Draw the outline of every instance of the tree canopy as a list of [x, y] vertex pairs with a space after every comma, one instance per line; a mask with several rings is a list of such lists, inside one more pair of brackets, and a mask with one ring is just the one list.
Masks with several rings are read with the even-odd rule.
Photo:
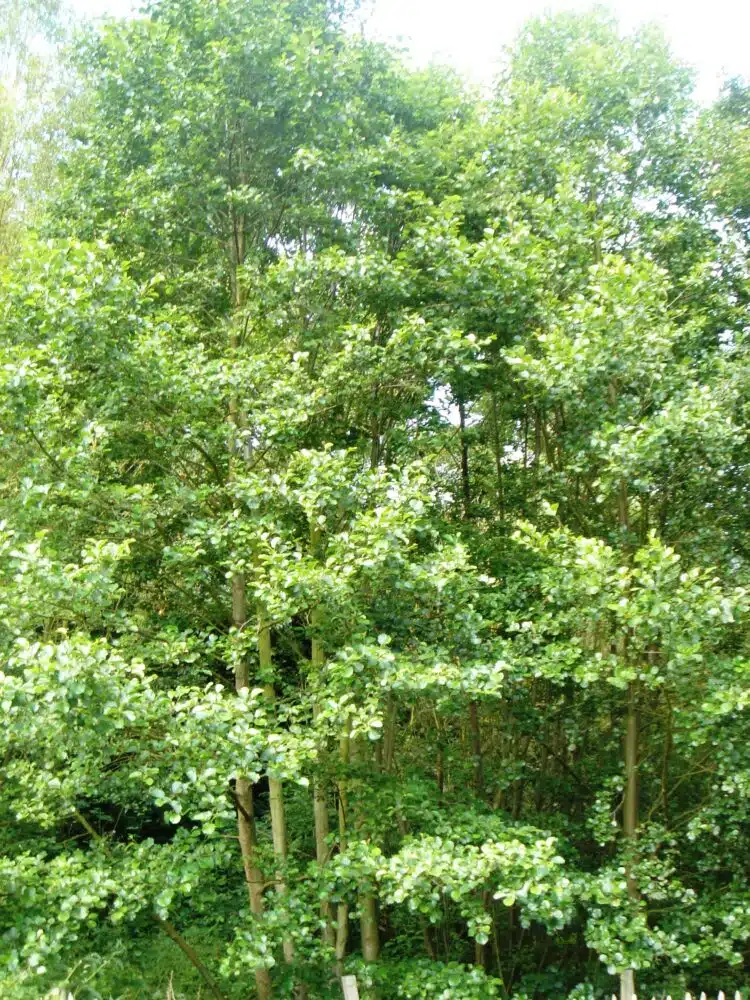
[[[694, 103], [692, 77], [652, 26], [625, 37], [606, 11], [543, 17], [523, 28], [490, 95], [481, 96], [448, 69], [410, 70], [397, 52], [364, 37], [346, 0], [154, 0], [142, 14], [79, 31], [72, 56], [76, 84], [57, 124], [23, 149], [54, 149], [41, 209], [13, 193], [13, 231], [2, 228], [0, 386], [0, 993], [9, 1000], [31, 1000], [63, 987], [77, 998], [339, 998], [342, 973], [356, 974], [362, 996], [379, 1000], [593, 1000], [634, 982], [644, 994], [743, 987], [750, 944], [750, 651], [748, 255], [749, 103], [747, 83], [732, 80], [711, 108]], [[31, 12], [54, 19], [56, 8], [39, 4], [8, 20], [13, 41]]]

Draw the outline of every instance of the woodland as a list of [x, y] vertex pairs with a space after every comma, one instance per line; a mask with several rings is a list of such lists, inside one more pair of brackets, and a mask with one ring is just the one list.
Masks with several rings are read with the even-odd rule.
[[750, 268], [750, 84], [730, 79], [713, 104], [696, 100], [694, 77], [654, 26], [624, 34], [604, 9], [532, 19], [499, 60], [496, 80], [485, 92], [443, 67], [414, 68], [406, 53], [370, 39], [351, 0], [154, 0], [138, 15], [83, 25], [52, 0], [0, 0], [0, 997], [12, 1000], [71, 994], [76, 1000], [333, 1000], [353, 974], [364, 1000], [593, 1000], [633, 988], [645, 995], [743, 989], [750, 974]]

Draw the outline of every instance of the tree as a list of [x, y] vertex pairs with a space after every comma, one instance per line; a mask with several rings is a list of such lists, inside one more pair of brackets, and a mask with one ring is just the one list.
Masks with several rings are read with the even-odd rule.
[[161, 0], [141, 17], [88, 33], [80, 43], [81, 99], [72, 109], [59, 192], [43, 230], [6, 264], [2, 289], [0, 705], [3, 992], [22, 1000], [61, 983], [123, 997], [163, 995], [173, 968], [180, 987], [227, 997], [336, 997], [342, 972], [355, 972], [367, 997], [592, 996], [623, 978], [623, 992], [732, 985], [748, 938], [746, 875], [747, 669], [746, 250], [737, 203], [705, 146], [713, 128], [740, 162], [743, 119], [734, 102], [695, 116], [688, 75], [651, 29], [625, 39], [605, 14], [535, 20], [522, 32], [496, 94], [484, 104], [448, 72], [409, 72], [391, 52], [352, 33], [348, 6], [310, 0], [278, 4]]

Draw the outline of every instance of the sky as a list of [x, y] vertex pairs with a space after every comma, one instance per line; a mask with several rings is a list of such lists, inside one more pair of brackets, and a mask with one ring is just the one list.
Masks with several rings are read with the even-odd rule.
[[[404, 40], [418, 65], [434, 59], [452, 65], [479, 83], [488, 83], [494, 75], [503, 47], [509, 45], [526, 20], [545, 11], [586, 10], [592, 7], [590, 0], [368, 0], [372, 11], [367, 30], [367, 34], [386, 40]], [[726, 76], [750, 76], [750, 0], [611, 0], [605, 5], [615, 13], [624, 29], [629, 31], [645, 22], [654, 21], [662, 26], [678, 58], [694, 67], [698, 72], [697, 96], [703, 100], [713, 100]], [[127, 13], [132, 0], [73, 0], [77, 10], [90, 15]]]

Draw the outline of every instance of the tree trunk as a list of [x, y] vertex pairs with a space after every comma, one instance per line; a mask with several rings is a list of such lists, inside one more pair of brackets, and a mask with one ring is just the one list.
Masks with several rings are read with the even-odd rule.
[[[264, 880], [257, 859], [257, 839], [254, 819], [252, 786], [247, 777], [239, 776], [236, 782], [235, 794], [236, 798], [239, 842], [248, 890], [250, 909], [254, 917], [262, 917], [264, 910], [263, 888]], [[247, 623], [247, 613], [244, 575], [236, 573], [232, 578], [232, 616], [235, 629], [243, 629]], [[260, 967], [255, 970], [256, 989], [258, 1000], [268, 1000], [272, 994], [270, 974], [268, 968]], [[246, 655], [242, 654], [237, 659], [235, 665], [235, 684], [237, 692], [249, 688], [249, 667]]]
[[466, 419], [465, 404], [463, 400], [459, 399], [458, 404], [460, 427], [461, 449], [461, 477], [463, 501], [463, 515], [466, 520], [470, 519], [471, 509], [471, 494], [469, 472], [469, 451], [468, 442], [466, 434]]
[[[361, 893], [359, 898], [361, 947], [364, 959], [368, 962], [376, 962], [379, 956], [380, 944], [378, 924], [377, 903], [375, 896], [371, 893]], [[362, 764], [362, 748], [359, 741], [355, 741], [354, 747], [350, 749], [350, 754], [354, 753], [359, 764]], [[362, 827], [364, 819], [361, 809], [356, 809], [356, 825], [358, 829]]]
[[535, 790], [534, 803], [535, 812], [540, 813], [542, 809], [544, 797], [544, 791], [547, 779], [549, 751], [545, 742], [541, 747], [540, 756], [540, 763]]
[[[275, 883], [277, 895], [284, 896], [288, 892], [283, 873], [287, 857], [287, 831], [282, 781], [269, 775], [269, 797], [273, 850], [278, 866]], [[273, 665], [270, 627], [265, 608], [259, 604], [258, 609], [258, 643], [260, 676], [264, 683], [264, 696], [272, 710], [275, 705], [276, 695], [272, 677]], [[290, 939], [285, 939], [282, 944], [285, 961], [289, 964], [294, 963], [294, 945]]]
[[494, 455], [496, 470], [498, 502], [501, 522], [505, 520], [505, 508], [504, 487], [501, 438], [499, 425], [497, 401], [494, 386], [491, 393], [493, 439]]
[[[238, 826], [238, 837], [248, 890], [250, 909], [255, 917], [262, 917], [264, 910], [263, 888], [264, 880], [257, 859], [257, 840], [254, 818], [252, 786], [246, 777], [238, 776], [235, 791]], [[236, 312], [242, 307], [244, 299], [239, 270], [244, 262], [245, 251], [244, 218], [232, 215], [232, 234], [229, 248], [232, 303]], [[245, 578], [243, 573], [234, 573], [231, 580], [232, 598], [232, 619], [235, 629], [240, 633], [248, 625]], [[237, 398], [233, 395], [228, 403], [231, 427], [229, 468], [231, 476], [239, 451], [239, 434], [244, 422]], [[269, 970], [263, 966], [255, 969], [256, 993], [259, 1000], [268, 1000], [273, 993]], [[249, 688], [249, 666], [246, 654], [240, 654], [235, 661], [235, 686], [237, 692]], [[230, 346], [232, 353], [239, 348], [237, 323], [231, 325]]]
[[[624, 749], [626, 782], [623, 806], [623, 833], [627, 841], [634, 842], [637, 837], [638, 813], [638, 754], [639, 732], [636, 697], [636, 682], [630, 682], [628, 689], [628, 700]], [[637, 898], [637, 889], [630, 873], [628, 879], [629, 892], [632, 898]]]
[[[328, 839], [330, 833], [328, 804], [325, 787], [320, 778], [316, 777], [313, 786], [313, 805], [317, 864], [322, 868], [327, 863], [329, 850]], [[325, 664], [325, 654], [322, 642], [315, 634], [315, 630], [319, 626], [320, 612], [315, 608], [311, 614], [311, 623], [313, 630], [311, 645], [311, 662], [316, 673], [321, 672]], [[324, 923], [323, 936], [325, 944], [331, 948], [335, 948], [335, 935], [331, 903], [325, 899], [321, 904], [321, 917]], [[318, 705], [313, 708], [314, 720], [319, 715]]]
[[432, 940], [430, 924], [429, 926], [426, 920], [423, 923], [423, 942], [425, 953], [431, 961], [437, 961], [437, 955]]
[[[631, 860], [628, 864], [627, 879], [628, 893], [631, 899], [638, 900], [638, 889], [631, 869], [632, 853], [637, 837], [638, 815], [639, 808], [638, 797], [638, 750], [639, 736], [636, 698], [637, 694], [636, 682], [630, 682], [628, 688], [628, 696], [624, 745], [625, 781], [625, 789], [623, 803], [623, 834], [631, 854]], [[627, 547], [630, 526], [627, 484], [621, 478], [618, 491], [618, 520], [624, 543]], [[626, 969], [621, 974], [621, 1000], [631, 1000], [635, 992], [635, 978], [633, 969]], [[615, 405], [617, 398], [615, 382], [610, 385], [610, 402]], [[627, 636], [623, 636], [622, 651], [624, 658], [628, 653]]]
[[389, 694], [386, 701], [383, 737], [382, 741], [382, 769], [388, 775], [393, 769], [395, 748], [397, 705], [395, 698]]
[[[475, 940], [474, 945], [474, 965], [479, 968], [486, 969], [487, 953], [487, 945]], [[483, 904], [488, 908], [490, 900], [490, 894], [486, 892], [482, 894]], [[494, 922], [494, 913], [493, 920]]]
[[[343, 976], [343, 962], [346, 955], [348, 939], [349, 909], [348, 903], [340, 902], [337, 907], [336, 933], [335, 946], [336, 966], [339, 977]], [[347, 824], [348, 820], [348, 799], [346, 785], [346, 777], [344, 773], [339, 777], [338, 788], [339, 844], [339, 849], [342, 854], [347, 850], [348, 844]], [[348, 767], [350, 759], [350, 740], [348, 726], [340, 741], [340, 764], [343, 771]]]
[[366, 962], [376, 962], [379, 956], [380, 944], [377, 915], [377, 904], [374, 895], [366, 894], [360, 900], [360, 925], [363, 957]]
[[481, 797], [484, 793], [484, 767], [478, 704], [474, 699], [469, 706], [469, 713], [473, 767], [473, 784], [475, 792]]
[[672, 724], [671, 707], [668, 697], [665, 692], [666, 708], [665, 712], [664, 741], [662, 760], [662, 773], [661, 777], [662, 791], [662, 803], [665, 827], [669, 828], [670, 815], [669, 812], [669, 764], [672, 747]]
[[[639, 897], [636, 881], [632, 872], [632, 853], [637, 837], [639, 802], [638, 773], [638, 758], [639, 730], [636, 699], [636, 682], [630, 682], [628, 686], [628, 696], [624, 742], [625, 786], [623, 801], [623, 835], [631, 853], [627, 866], [627, 886], [629, 898], [636, 901]], [[621, 1000], [633, 1000], [635, 993], [635, 978], [633, 969], [626, 969], [621, 974], [621, 982], [620, 986]], [[623, 645], [627, 651], [627, 642]]]
[[620, 1000], [632, 1000], [635, 996], [635, 990], [634, 971], [631, 969], [626, 969], [620, 975]]

